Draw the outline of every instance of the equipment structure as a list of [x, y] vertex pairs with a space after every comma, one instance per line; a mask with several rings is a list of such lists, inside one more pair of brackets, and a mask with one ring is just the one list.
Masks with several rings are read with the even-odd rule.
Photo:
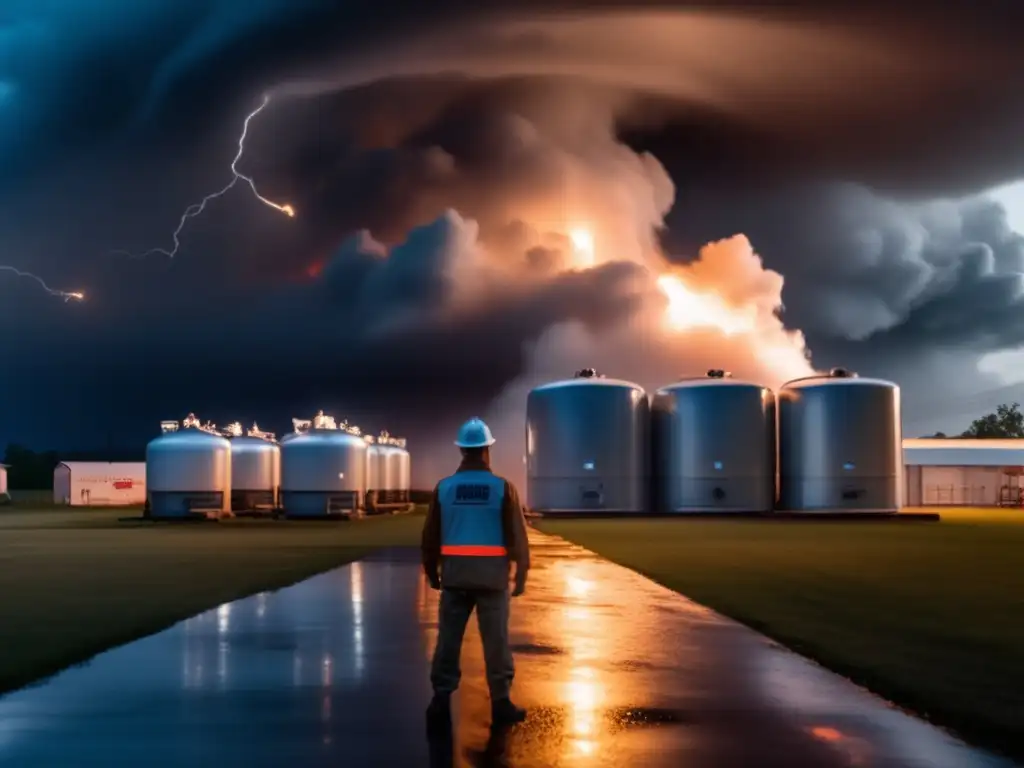
[[631, 382], [606, 378], [591, 368], [578, 371], [573, 378], [544, 385], [531, 390], [527, 399], [526, 435], [527, 505], [534, 512], [546, 515], [621, 514], [640, 514], [647, 510], [649, 489], [649, 404], [644, 389]]
[[161, 422], [162, 435], [151, 441], [146, 449], [146, 482], [148, 515], [155, 519], [183, 519], [199, 517], [218, 517], [230, 513], [231, 479], [231, 450], [229, 441], [221, 435], [213, 424], [200, 422], [192, 413], [180, 425], [175, 421]]
[[344, 518], [360, 515], [364, 509], [366, 492], [367, 456], [367, 444], [359, 428], [344, 422], [339, 424], [321, 411], [311, 421], [293, 419], [295, 434], [281, 442], [281, 506], [286, 517], [319, 519]]
[[660, 513], [764, 513], [773, 510], [776, 493], [776, 403], [772, 391], [753, 383], [737, 380], [723, 370], [710, 370], [702, 377], [687, 377], [659, 389], [652, 395], [652, 511]]
[[903, 485], [902, 431], [899, 387], [891, 382], [860, 377], [847, 369], [834, 368], [828, 374], [805, 377], [784, 384], [778, 393], [779, 511], [807, 513], [847, 513], [896, 514], [902, 505]]
[[277, 508], [281, 478], [281, 447], [276, 443], [274, 433], [261, 431], [256, 423], [244, 432], [240, 423], [236, 422], [224, 429], [224, 436], [229, 439], [231, 448], [232, 476], [231, 507], [236, 514], [252, 515], [273, 514]]

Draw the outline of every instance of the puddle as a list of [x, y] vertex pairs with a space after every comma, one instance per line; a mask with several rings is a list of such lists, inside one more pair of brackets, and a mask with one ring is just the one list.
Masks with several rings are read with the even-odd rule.
[[236, 636], [230, 639], [229, 644], [230, 648], [237, 651], [249, 650], [270, 651], [294, 651], [298, 647], [293, 633], [285, 632], [277, 633], [268, 632], [264, 633], [248, 633]]
[[611, 666], [628, 672], [646, 670], [656, 670], [664, 668], [646, 661], [627, 660], [626, 661], [616, 662]]
[[613, 728], [618, 729], [667, 725], [680, 725], [692, 722], [692, 718], [688, 717], [682, 710], [677, 710], [662, 708], [632, 707], [628, 708], [618, 708], [606, 711], [606, 716]]
[[511, 650], [515, 653], [527, 655], [560, 655], [564, 653], [563, 649], [552, 646], [528, 643], [511, 644]]

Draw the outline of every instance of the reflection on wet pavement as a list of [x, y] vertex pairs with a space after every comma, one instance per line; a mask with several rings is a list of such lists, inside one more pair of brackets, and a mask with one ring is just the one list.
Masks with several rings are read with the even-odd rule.
[[526, 595], [512, 604], [512, 639], [517, 665], [514, 698], [531, 711], [526, 722], [509, 729], [491, 729], [479, 636], [471, 623], [463, 656], [463, 682], [453, 708], [453, 723], [428, 737], [423, 711], [429, 699], [428, 662], [437, 634], [437, 596], [420, 577], [416, 551], [384, 552], [290, 588], [221, 606], [161, 633], [107, 653], [44, 684], [0, 698], [0, 764], [7, 766], [327, 766], [687, 766], [717, 768], [756, 766], [984, 768], [1009, 764], [972, 750], [800, 658], [645, 579], [564, 542], [532, 532], [535, 565]]
[[[516, 651], [517, 675], [514, 693], [518, 703], [531, 709], [528, 721], [508, 734], [505, 760], [518, 768], [533, 766], [876, 766], [918, 768], [994, 766], [1010, 764], [972, 750], [768, 640], [640, 576], [560, 540], [531, 532], [536, 562], [527, 595], [513, 603], [511, 640]], [[457, 742], [482, 745], [487, 739], [487, 696], [477, 634], [469, 635], [461, 697], [456, 719]], [[426, 623], [436, 622], [436, 601], [426, 588], [421, 588], [421, 616]], [[437, 631], [428, 631], [430, 646]]]

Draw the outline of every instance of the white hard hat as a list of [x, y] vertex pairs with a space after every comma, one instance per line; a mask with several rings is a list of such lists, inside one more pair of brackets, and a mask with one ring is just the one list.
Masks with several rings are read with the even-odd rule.
[[480, 448], [489, 446], [494, 444], [495, 440], [487, 424], [478, 418], [473, 418], [465, 423], [460, 427], [455, 445], [462, 448]]

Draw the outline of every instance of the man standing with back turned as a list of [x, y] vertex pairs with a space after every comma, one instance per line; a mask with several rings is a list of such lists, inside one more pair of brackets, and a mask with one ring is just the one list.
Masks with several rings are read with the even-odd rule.
[[525, 520], [518, 493], [511, 483], [491, 472], [489, 448], [495, 441], [488, 426], [481, 419], [471, 419], [461, 427], [455, 444], [461, 449], [462, 462], [454, 474], [439, 481], [432, 497], [422, 537], [423, 568], [432, 588], [441, 590], [438, 638], [432, 664], [431, 678], [434, 694], [427, 714], [436, 717], [450, 713], [450, 697], [460, 683], [460, 653], [467, 622], [475, 607], [483, 646], [494, 723], [513, 723], [525, 720], [526, 712], [513, 704], [509, 696], [515, 670], [508, 637], [510, 562], [516, 562], [514, 597], [523, 594], [530, 563]]

